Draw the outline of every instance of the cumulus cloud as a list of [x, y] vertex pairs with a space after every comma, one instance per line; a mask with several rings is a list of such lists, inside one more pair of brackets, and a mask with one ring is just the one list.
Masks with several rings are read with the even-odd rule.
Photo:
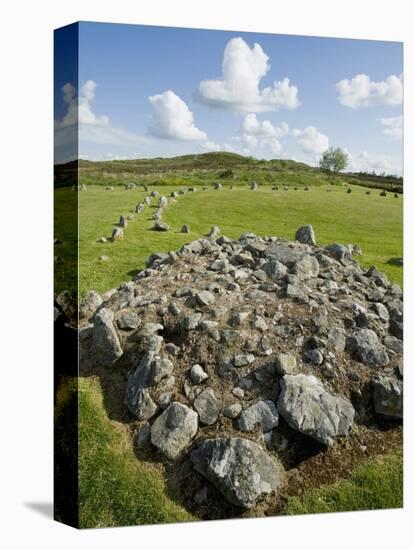
[[354, 154], [348, 153], [349, 161], [348, 170], [354, 172], [371, 172], [402, 175], [402, 165], [401, 160], [383, 155], [371, 153], [364, 150]]
[[79, 152], [79, 156], [85, 155], [82, 147], [84, 142], [102, 145], [112, 145], [120, 147], [142, 146], [148, 140], [143, 136], [130, 132], [126, 129], [113, 127], [108, 116], [104, 114], [98, 116], [93, 109], [93, 104], [95, 99], [97, 84], [92, 80], [88, 80], [80, 87], [79, 94], [74, 84], [66, 83], [62, 88], [62, 97], [67, 109], [62, 119], [55, 121], [55, 154], [59, 162], [66, 162], [67, 150], [76, 148]]
[[336, 89], [338, 92], [338, 101], [343, 105], [355, 109], [372, 106], [383, 105], [398, 105], [402, 103], [403, 99], [403, 82], [401, 76], [390, 75], [385, 81], [373, 82], [367, 74], [358, 74], [350, 80], [346, 79], [340, 81], [336, 83]]
[[320, 132], [316, 127], [312, 126], [308, 126], [302, 130], [298, 129], [293, 129], [291, 133], [296, 139], [297, 143], [303, 152], [310, 154], [317, 155], [321, 155], [324, 150], [328, 149], [329, 145], [329, 140], [328, 136]]
[[403, 136], [403, 116], [396, 116], [398, 117], [383, 118], [379, 119], [382, 126], [382, 133], [390, 137], [395, 140], [401, 140]]
[[300, 105], [298, 98], [298, 88], [290, 84], [290, 80], [286, 78], [260, 90], [259, 85], [261, 80], [268, 72], [270, 68], [269, 59], [259, 44], [255, 43], [251, 49], [242, 38], [234, 38], [229, 41], [225, 47], [222, 64], [222, 77], [215, 79], [201, 81], [194, 97], [200, 101], [210, 106], [244, 112], [261, 112], [272, 111], [280, 108], [295, 109]]
[[177, 95], [172, 91], [168, 90], [161, 94], [150, 96], [149, 100], [154, 110], [153, 119], [153, 125], [148, 129], [150, 134], [163, 139], [192, 140], [206, 140], [208, 135], [195, 126], [193, 114], [189, 109], [186, 103]]
[[270, 153], [272, 156], [281, 154], [282, 148], [280, 138], [288, 134], [289, 130], [288, 123], [282, 122], [279, 126], [275, 126], [268, 120], [259, 121], [254, 113], [248, 113], [245, 117], [242, 123], [242, 130], [240, 139], [243, 145], [245, 154], [250, 154], [253, 152]]
[[92, 80], [88, 80], [82, 85], [78, 97], [76, 88], [70, 83], [66, 83], [62, 88], [63, 100], [67, 105], [67, 112], [61, 121], [57, 121], [54, 125], [58, 128], [64, 128], [80, 124], [95, 126], [109, 126], [109, 118], [105, 115], [97, 116], [92, 109], [92, 105], [94, 101], [97, 84]]

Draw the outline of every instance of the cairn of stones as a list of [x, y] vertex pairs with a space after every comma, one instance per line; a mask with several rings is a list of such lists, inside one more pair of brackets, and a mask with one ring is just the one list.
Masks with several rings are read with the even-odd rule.
[[[283, 485], [287, 463], [290, 476], [303, 456], [303, 448], [321, 452], [341, 440], [356, 441], [360, 429], [375, 433], [388, 423], [400, 423], [403, 415], [403, 295], [400, 288], [374, 267], [363, 269], [353, 256], [361, 251], [357, 246], [334, 243], [325, 247], [317, 246], [315, 231], [310, 224], [298, 228], [294, 242], [275, 237], [261, 238], [247, 232], [235, 241], [219, 234], [219, 228], [213, 227], [208, 237], [189, 242], [175, 252], [152, 254], [134, 280], [101, 296], [91, 290], [80, 308], [80, 361], [123, 377], [124, 411], [138, 446], [155, 457], [163, 457], [177, 468], [183, 464], [207, 499], [216, 498], [242, 510], [254, 508], [261, 500], [277, 496]], [[187, 498], [196, 499], [196, 494], [186, 493]], [[184, 482], [180, 490], [191, 491]]]

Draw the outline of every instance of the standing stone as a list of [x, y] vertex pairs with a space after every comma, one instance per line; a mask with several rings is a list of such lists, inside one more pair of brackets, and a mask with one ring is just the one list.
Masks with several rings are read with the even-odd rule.
[[198, 415], [190, 408], [178, 402], [172, 402], [169, 406], [154, 422], [151, 429], [151, 442], [156, 447], [170, 460], [174, 460], [187, 448], [198, 429]]
[[310, 375], [300, 374], [296, 375], [286, 375], [280, 380], [281, 390], [277, 405], [278, 412], [292, 428], [319, 441], [325, 445], [331, 445], [336, 437], [348, 435], [354, 420], [354, 409], [350, 402], [339, 396], [335, 396], [327, 392], [317, 378]]
[[166, 223], [161, 221], [162, 220], [156, 220], [154, 226], [153, 230], [164, 232], [169, 231], [170, 227]]
[[165, 196], [161, 196], [159, 199], [158, 204], [159, 208], [165, 208], [167, 206], [168, 202], [167, 198]]
[[216, 239], [220, 232], [220, 228], [217, 226], [212, 226], [210, 231], [209, 232], [207, 236], [213, 239]]
[[311, 224], [307, 224], [300, 227], [297, 231], [295, 237], [296, 240], [302, 243], [307, 244], [312, 246], [316, 246], [316, 237], [313, 228]]
[[120, 216], [119, 225], [121, 227], [127, 227], [128, 223], [127, 224], [127, 220], [124, 215], [122, 215]]
[[123, 240], [124, 238], [124, 234], [123, 229], [119, 227], [115, 227], [113, 230], [111, 238], [112, 241], [116, 241]]
[[203, 441], [191, 454], [191, 460], [195, 469], [209, 480], [223, 495], [230, 503], [246, 509], [251, 508], [262, 495], [271, 493], [276, 490], [280, 483], [281, 466], [255, 442], [241, 438], [216, 438]]
[[102, 308], [96, 315], [94, 319], [93, 338], [97, 360], [101, 364], [104, 366], [111, 366], [123, 353], [118, 336], [113, 324], [114, 313], [110, 309]]
[[186, 233], [186, 234], [190, 233], [190, 229], [188, 224], [185, 224], [182, 226], [181, 233]]
[[135, 189], [136, 185], [132, 182], [130, 182], [126, 184], [125, 187], [126, 190], [130, 190]]
[[214, 185], [214, 189], [217, 190], [222, 190], [223, 187], [221, 183], [217, 182]]

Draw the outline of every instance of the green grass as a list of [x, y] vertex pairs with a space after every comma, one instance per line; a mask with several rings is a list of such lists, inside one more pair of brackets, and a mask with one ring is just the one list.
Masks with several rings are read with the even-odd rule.
[[396, 508], [403, 508], [403, 461], [401, 452], [382, 456], [356, 468], [349, 479], [331, 485], [327, 485], [315, 490], [305, 493], [303, 497], [289, 497], [283, 513], [288, 515], [351, 511]]
[[152, 467], [137, 460], [125, 435], [109, 421], [103, 407], [101, 389], [97, 379], [80, 379], [79, 386], [79, 492], [80, 528], [87, 528], [192, 521], [193, 517], [167, 495], [165, 483], [160, 472]]
[[[150, 218], [155, 208], [147, 209], [126, 227], [124, 242], [97, 244], [96, 239], [103, 235], [109, 236], [120, 215], [128, 213], [144, 197], [144, 192], [139, 189], [127, 191], [120, 187], [110, 192], [99, 186], [93, 186], [80, 194], [80, 251], [80, 294], [92, 289], [102, 292], [131, 279], [136, 270], [142, 269], [147, 258], [152, 252], [175, 250], [185, 243], [206, 234], [212, 224], [218, 224], [223, 234], [236, 239], [242, 232], [251, 231], [259, 235], [273, 235], [293, 239], [297, 228], [304, 223], [313, 223], [319, 245], [325, 245], [333, 242], [356, 243], [362, 247], [363, 255], [358, 259], [365, 268], [374, 265], [391, 279], [401, 285], [403, 268], [386, 263], [390, 258], [403, 255], [403, 198], [394, 199], [392, 195], [380, 198], [379, 191], [372, 191], [372, 195], [366, 195], [364, 188], [354, 187], [352, 194], [346, 194], [344, 187], [332, 186], [314, 187], [309, 193], [302, 190], [272, 191], [270, 187], [261, 188], [253, 192], [245, 186], [240, 186], [233, 190], [226, 188], [220, 191], [198, 189], [197, 193], [180, 196], [175, 204], [168, 205], [163, 218], [171, 227], [171, 232], [161, 233], [152, 231], [153, 222]], [[190, 235], [179, 234], [182, 223], [189, 223], [191, 231]], [[102, 255], [109, 255], [110, 261], [103, 262], [98, 259]], [[164, 187], [160, 191], [168, 195], [172, 187]], [[69, 194], [71, 190], [61, 189], [55, 193]]]

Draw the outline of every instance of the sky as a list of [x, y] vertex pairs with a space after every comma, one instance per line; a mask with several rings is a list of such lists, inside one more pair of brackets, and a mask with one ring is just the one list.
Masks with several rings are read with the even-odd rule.
[[343, 148], [349, 155], [349, 170], [402, 175], [403, 43], [390, 42], [146, 26], [81, 22], [73, 32], [79, 34], [78, 71], [66, 60], [76, 40], [67, 41], [56, 31], [55, 54], [55, 110], [56, 162], [70, 161], [69, 134], [78, 129], [78, 156], [90, 160], [161, 157], [212, 151], [230, 151], [259, 158], [286, 158], [317, 165], [323, 151], [331, 146]]

